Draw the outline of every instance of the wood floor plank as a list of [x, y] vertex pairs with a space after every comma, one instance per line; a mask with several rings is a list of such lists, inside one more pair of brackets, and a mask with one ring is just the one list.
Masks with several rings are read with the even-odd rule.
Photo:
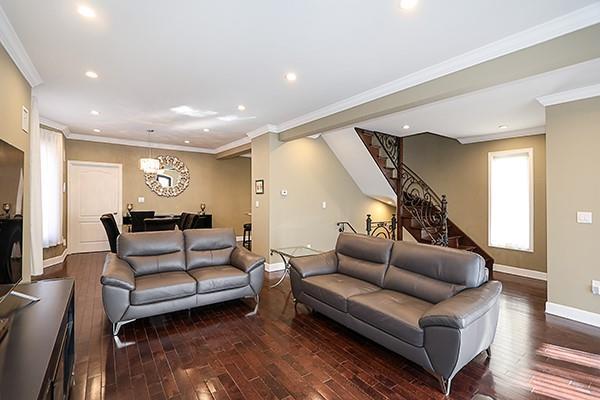
[[[210, 400], [221, 399], [275, 400], [306, 399], [346, 400], [379, 399], [401, 400], [444, 399], [433, 377], [417, 365], [319, 314], [311, 314], [302, 305], [294, 312], [288, 279], [274, 290], [266, 285], [261, 294], [261, 305], [258, 316], [244, 317], [253, 303], [240, 300], [139, 320], [124, 326], [117, 340], [112, 337], [111, 326], [103, 312], [100, 279], [105, 253], [73, 254], [59, 267], [50, 269], [42, 278], [73, 277], [76, 283], [76, 348], [75, 381], [71, 394], [71, 399], [150, 399]], [[454, 379], [450, 399], [470, 399], [478, 393], [497, 399], [579, 399], [583, 400], [600, 398], [600, 329], [545, 314], [546, 289], [545, 282], [496, 273], [495, 277], [503, 282], [500, 319], [491, 360], [482, 354], [469, 363]], [[279, 277], [275, 275], [266, 278], [271, 281]]]

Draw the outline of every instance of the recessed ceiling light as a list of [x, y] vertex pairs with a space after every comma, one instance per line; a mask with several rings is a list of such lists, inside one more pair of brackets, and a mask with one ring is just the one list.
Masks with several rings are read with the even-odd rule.
[[297, 76], [296, 74], [292, 72], [288, 72], [285, 76], [285, 79], [288, 81], [292, 82], [297, 80]]
[[189, 144], [191, 142], [189, 140], [185, 140], [184, 142], [185, 144]]
[[239, 106], [237, 107], [239, 111], [245, 111], [246, 109], [246, 107], [244, 105], [240, 104], [241, 105], [237, 105]]
[[206, 132], [210, 132], [210, 129], [206, 128], [204, 128], [203, 131]]
[[418, 0], [400, 0], [400, 8], [405, 10], [409, 10], [415, 8], [418, 3]]
[[401, 127], [405, 130], [411, 129], [410, 128], [410, 126], [406, 124]]
[[506, 129], [509, 127], [506, 125], [499, 125], [498, 128], [501, 129]]
[[91, 115], [98, 116], [100, 113], [99, 112], [95, 110], [91, 110], [90, 113]]
[[85, 74], [87, 77], [92, 79], [96, 79], [100, 76], [95, 72], [90, 70], [91, 71], [87, 71]]
[[94, 129], [92, 130], [96, 133], [100, 133], [102, 131], [99, 129]]
[[80, 5], [77, 10], [79, 14], [87, 18], [92, 18], [96, 17], [96, 15], [95, 11], [91, 7], [84, 5]]

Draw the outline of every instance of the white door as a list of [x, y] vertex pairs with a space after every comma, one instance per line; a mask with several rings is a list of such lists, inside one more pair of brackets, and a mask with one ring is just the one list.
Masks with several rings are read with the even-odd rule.
[[122, 232], [122, 164], [114, 164], [76, 161], [68, 161], [68, 245], [70, 253], [93, 252], [110, 250], [106, 234], [100, 219], [101, 214], [112, 213]]

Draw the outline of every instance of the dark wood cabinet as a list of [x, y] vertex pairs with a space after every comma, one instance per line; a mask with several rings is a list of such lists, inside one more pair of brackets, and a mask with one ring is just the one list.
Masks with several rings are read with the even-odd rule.
[[29, 304], [23, 300], [10, 295], [0, 306], [0, 316], [11, 318], [8, 332], [0, 343], [0, 400], [10, 399], [29, 400], [39, 399], [48, 400], [63, 400], [68, 398], [72, 381], [75, 354], [74, 321], [75, 316], [74, 295], [74, 281], [70, 279], [42, 280], [35, 283], [19, 285], [16, 290], [40, 298], [39, 302]]

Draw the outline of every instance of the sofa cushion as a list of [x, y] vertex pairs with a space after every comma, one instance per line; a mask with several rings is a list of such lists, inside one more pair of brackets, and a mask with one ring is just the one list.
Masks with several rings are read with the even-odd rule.
[[347, 312], [347, 299], [352, 296], [369, 293], [380, 290], [378, 286], [372, 284], [343, 274], [336, 273], [332, 274], [313, 276], [303, 279], [303, 284], [305, 293], [343, 312]]
[[242, 287], [249, 285], [249, 274], [244, 272], [239, 269], [229, 265], [216, 266], [199, 268], [189, 271], [189, 273], [197, 282], [197, 293], [206, 293]]
[[485, 266], [485, 262], [481, 256], [475, 253], [449, 248], [406, 242], [395, 242], [391, 253], [390, 266], [386, 273], [383, 288], [402, 292], [422, 299], [432, 303], [437, 303], [453, 296], [466, 288], [478, 287], [487, 280], [487, 270]]
[[184, 231], [186, 261], [188, 270], [202, 267], [222, 265], [230, 264], [231, 253], [236, 245], [236, 239], [233, 229], [227, 228], [216, 228], [214, 229], [189, 229]]
[[135, 276], [139, 276], [161, 272], [178, 271], [185, 271], [185, 259], [183, 235], [181, 231], [162, 231], [160, 232], [150, 232], [124, 233], [120, 235], [117, 240], [117, 253], [118, 257], [128, 262], [134, 271]]
[[417, 298], [401, 293], [389, 290], [380, 290], [376, 292], [362, 295], [353, 296], [348, 299], [348, 310], [351, 315], [403, 341], [419, 347], [423, 346], [424, 335], [422, 330], [419, 325], [419, 320], [423, 314], [433, 306], [432, 304]]
[[164, 301], [190, 296], [196, 294], [196, 281], [187, 273], [183, 271], [178, 271], [174, 272], [165, 272], [148, 275], [140, 276], [135, 279], [136, 287], [130, 294], [130, 300], [132, 305], [139, 305]]
[[390, 240], [362, 235], [343, 233], [339, 235], [336, 246], [336, 253], [338, 257], [338, 272], [347, 275], [372, 283], [379, 286], [383, 285], [384, 275], [389, 263], [391, 249], [394, 242]]

